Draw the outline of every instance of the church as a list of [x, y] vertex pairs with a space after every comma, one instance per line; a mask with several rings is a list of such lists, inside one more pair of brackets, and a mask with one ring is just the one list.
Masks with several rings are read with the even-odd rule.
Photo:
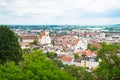
[[51, 43], [51, 39], [49, 35], [49, 32], [45, 31], [42, 31], [39, 38], [39, 43], [42, 44], [50, 44]]

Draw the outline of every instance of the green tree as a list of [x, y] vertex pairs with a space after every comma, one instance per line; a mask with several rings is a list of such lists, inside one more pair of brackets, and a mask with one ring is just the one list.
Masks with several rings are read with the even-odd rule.
[[18, 38], [16, 37], [15, 33], [8, 28], [8, 26], [2, 26], [4, 25], [0, 26], [0, 63], [5, 63], [7, 60], [10, 61], [8, 60], [17, 62], [21, 59], [22, 53], [22, 51], [20, 46], [18, 42]]
[[31, 49], [30, 48], [26, 48], [22, 50], [24, 54], [26, 53], [30, 53], [31, 51]]
[[38, 44], [38, 40], [36, 38], [32, 43], [32, 44], [37, 45]]
[[119, 67], [120, 69], [120, 60], [119, 53], [120, 55], [119, 49], [120, 51], [120, 47], [119, 44], [120, 46], [119, 42], [116, 46], [116, 44], [111, 44], [101, 43], [102, 48], [98, 51], [98, 54], [97, 59], [101, 58], [100, 59], [102, 60], [99, 65], [99, 66], [94, 72], [94, 73], [97, 77], [97, 80], [103, 80], [101, 79], [106, 80], [120, 80], [120, 75], [119, 77], [120, 71]]
[[74, 53], [76, 54], [74, 54], [74, 59], [79, 59], [80, 58], [79, 54]]
[[65, 65], [64, 70], [67, 72], [76, 79], [79, 80], [94, 80], [94, 79], [91, 73], [86, 71], [85, 68], [79, 67], [80, 66], [71, 65], [73, 66]]
[[23, 57], [24, 61], [20, 61], [18, 65], [14, 65], [16, 64], [13, 62], [7, 62], [6, 64], [2, 65], [0, 65], [0, 79], [3, 80], [76, 80], [64, 71], [52, 64], [51, 60], [47, 60], [45, 55], [44, 55], [42, 51], [37, 50], [35, 51], [30, 54], [24, 54]]
[[53, 52], [47, 52], [46, 55], [48, 58], [53, 59], [57, 58], [57, 54]]
[[52, 60], [53, 64], [56, 65], [56, 66], [62, 68], [60, 67], [64, 67], [64, 65], [61, 61], [56, 59], [57, 60]]
[[87, 47], [88, 50], [95, 51], [97, 50], [97, 47], [93, 46], [90, 44], [88, 44]]

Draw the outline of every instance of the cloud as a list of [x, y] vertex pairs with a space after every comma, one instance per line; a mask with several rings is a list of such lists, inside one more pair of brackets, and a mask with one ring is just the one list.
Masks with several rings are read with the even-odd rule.
[[103, 12], [109, 10], [118, 9], [119, 8], [120, 10], [120, 6], [119, 3], [120, 5], [120, 0], [103, 0], [105, 1], [101, 0], [72, 0], [70, 1], [71, 5], [73, 5], [74, 8], [80, 9], [84, 11], [94, 13], [98, 13]]
[[57, 16], [61, 15], [63, 13], [63, 9], [61, 7], [57, 6], [55, 2], [47, 1], [49, 0], [43, 1], [41, 1], [37, 0], [39, 1], [35, 0], [37, 1], [27, 0], [17, 0], [13, 1], [9, 3], [8, 4], [6, 0], [7, 5], [4, 5], [4, 10], [2, 7], [0, 10], [4, 12], [8, 12], [8, 15], [18, 16], [22, 16], [31, 15], [32, 16], [36, 15], [40, 15], [53, 16], [51, 15]]
[[41, 15], [45, 14], [49, 15], [50, 14], [57, 15], [61, 15], [65, 12], [72, 10], [74, 10], [74, 9], [82, 12], [82, 11], [86, 12], [97, 13], [104, 12], [104, 11], [117, 9], [119, 8], [120, 10], [120, 4], [119, 6], [120, 0], [103, 0], [105, 1], [101, 0], [58, 0], [60, 1], [56, 0], [33, 0], [35, 1], [31, 0], [14, 0], [9, 3], [6, 2], [9, 0], [5, 0], [7, 1], [5, 2], [0, 3], [3, 5], [1, 6], [6, 6], [6, 11], [8, 11], [11, 13], [9, 14], [14, 14], [15, 16], [15, 14], [19, 16], [25, 15], [29, 13], [29, 14], [33, 15], [37, 14], [35, 15], [41, 14], [39, 15], [43, 14]]
[[[2, 15], [4, 20], [5, 19], [8, 19], [12, 17], [13, 18], [17, 21], [17, 20], [21, 21], [26, 21], [27, 24], [29, 20], [30, 19], [34, 19], [36, 22], [41, 21], [43, 23], [61, 23], [66, 23], [68, 24], [69, 22], [74, 23], [78, 23], [82, 20], [85, 22], [93, 18], [103, 18], [98, 20], [98, 21], [103, 19], [108, 21], [108, 18], [110, 21], [111, 17], [119, 17], [120, 15], [116, 13], [119, 12], [120, 8], [120, 0], [0, 0], [0, 15]], [[5, 21], [8, 22], [8, 20]], [[8, 17], [6, 18], [3, 17]], [[19, 22], [22, 23], [24, 22]], [[85, 20], [86, 18], [87, 20]], [[14, 20], [13, 22], [15, 22]], [[43, 21], [44, 20], [46, 21]]]

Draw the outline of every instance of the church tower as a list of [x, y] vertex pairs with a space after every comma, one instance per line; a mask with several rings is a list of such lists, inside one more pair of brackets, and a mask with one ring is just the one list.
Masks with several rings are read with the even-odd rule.
[[40, 37], [40, 44], [50, 44], [51, 42], [51, 37], [50, 39], [49, 32], [47, 31], [42, 31]]

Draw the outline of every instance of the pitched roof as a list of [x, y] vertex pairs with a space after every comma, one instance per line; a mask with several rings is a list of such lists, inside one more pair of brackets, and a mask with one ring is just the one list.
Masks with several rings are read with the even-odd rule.
[[45, 36], [45, 31], [42, 31], [40, 35], [40, 38], [43, 38], [41, 37]]
[[22, 34], [20, 35], [21, 39], [27, 39], [27, 40], [31, 39], [35, 40], [33, 39], [38, 39], [38, 36], [29, 34]]
[[83, 53], [87, 56], [91, 56], [92, 55], [92, 51], [90, 50], [85, 50]]
[[20, 45], [25, 46], [29, 45], [31, 43], [25, 42], [21, 42]]
[[91, 44], [91, 46], [93, 46], [97, 48], [101, 48], [100, 44], [96, 43], [95, 44]]
[[87, 56], [92, 56], [92, 54], [93, 54], [91, 50], [83, 50], [85, 51], [80, 51], [75, 53], [83, 55], [81, 54], [83, 54]]
[[78, 39], [75, 40], [75, 45], [77, 45], [80, 40]]
[[74, 46], [72, 45], [77, 45], [80, 40], [74, 36], [70, 35], [71, 36], [62, 36], [56, 37], [58, 40], [59, 41], [64, 45], [69, 45]]
[[74, 59], [70, 57], [64, 55], [64, 56], [61, 57], [62, 62], [63, 61], [70, 62]]

